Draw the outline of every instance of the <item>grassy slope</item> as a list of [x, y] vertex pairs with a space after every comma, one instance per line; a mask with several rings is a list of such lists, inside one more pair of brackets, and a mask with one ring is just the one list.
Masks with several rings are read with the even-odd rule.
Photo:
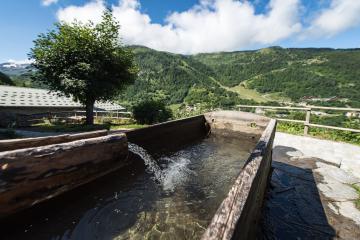
[[277, 100], [271, 97], [272, 96], [266, 97], [266, 95], [265, 94], [261, 94], [255, 90], [253, 89], [249, 89], [244, 86], [240, 84], [234, 87], [228, 88], [227, 89], [229, 90], [237, 93], [242, 98], [246, 99], [250, 99], [260, 103], [271, 101], [275, 101]]

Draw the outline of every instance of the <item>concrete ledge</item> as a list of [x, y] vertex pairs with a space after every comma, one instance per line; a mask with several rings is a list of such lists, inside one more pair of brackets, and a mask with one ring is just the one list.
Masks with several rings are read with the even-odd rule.
[[[270, 120], [257, 145], [241, 171], [229, 193], [220, 206], [207, 229], [202, 237], [203, 240], [232, 239], [255, 239], [257, 227], [259, 222], [260, 214], [270, 172], [272, 158], [271, 156], [272, 146], [276, 128], [276, 120]], [[242, 113], [238, 113], [240, 118]]]
[[265, 117], [257, 115], [252, 113], [236, 111], [218, 111], [216, 112], [212, 112], [204, 114], [206, 121], [211, 125], [211, 133], [222, 134], [224, 130], [228, 131], [237, 132], [244, 134], [257, 135], [261, 135], [263, 131], [264, 131], [270, 120], [270, 118]]
[[91, 181], [125, 165], [128, 152], [126, 135], [122, 134], [118, 134], [69, 142], [58, 144], [39, 147], [8, 151], [0, 153], [0, 218], [4, 217], [11, 214], [58, 195], [64, 192]]
[[5, 151], [21, 149], [41, 146], [61, 143], [73, 141], [87, 138], [91, 138], [103, 136], [107, 135], [107, 130], [102, 130], [98, 131], [88, 132], [83, 133], [73, 134], [67, 134], [55, 136], [40, 137], [34, 138], [13, 139], [9, 140], [0, 140], [0, 152]]

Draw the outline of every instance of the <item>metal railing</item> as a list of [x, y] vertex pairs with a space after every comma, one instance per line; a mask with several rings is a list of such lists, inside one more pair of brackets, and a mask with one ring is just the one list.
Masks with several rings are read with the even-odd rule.
[[288, 110], [293, 110], [304, 111], [306, 112], [305, 119], [306, 120], [283, 119], [285, 118], [275, 118], [279, 121], [301, 123], [304, 125], [304, 135], [308, 135], [310, 127], [314, 127], [321, 128], [336, 130], [347, 131], [358, 133], [360, 133], [360, 129], [356, 129], [340, 127], [325, 125], [310, 123], [310, 120], [312, 111], [316, 109], [321, 110], [343, 111], [350, 112], [359, 112], [360, 114], [360, 109], [358, 108], [349, 108], [333, 107], [311, 106], [298, 107], [282, 106], [271, 106], [253, 105], [255, 106], [249, 105], [237, 105], [238, 108], [257, 108], [261, 109]]

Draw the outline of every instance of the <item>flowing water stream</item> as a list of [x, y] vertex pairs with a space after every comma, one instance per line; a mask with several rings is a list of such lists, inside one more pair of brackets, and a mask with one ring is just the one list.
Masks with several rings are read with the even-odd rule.
[[162, 171], [153, 157], [143, 148], [133, 143], [128, 143], [128, 148], [130, 152], [137, 155], [143, 160], [146, 167], [146, 170], [154, 175], [154, 180], [160, 182], [161, 182], [163, 178], [163, 174]]
[[22, 217], [24, 224], [17, 224], [15, 229], [8, 228], [2, 234], [2, 239], [84, 239], [88, 240], [101, 239], [199, 239], [211, 220], [221, 202], [224, 198], [254, 146], [256, 140], [251, 139], [247, 140], [228, 137], [210, 136], [210, 137], [183, 148], [175, 152], [149, 154], [146, 150], [134, 144], [129, 144], [129, 149], [131, 153], [132, 164], [54, 200], [30, 212], [28, 218]]

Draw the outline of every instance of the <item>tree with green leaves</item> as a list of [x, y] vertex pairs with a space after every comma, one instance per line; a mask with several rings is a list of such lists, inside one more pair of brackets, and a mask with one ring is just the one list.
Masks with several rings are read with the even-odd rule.
[[113, 17], [111, 12], [108, 10], [104, 12], [101, 23], [95, 24], [91, 22], [83, 23], [76, 21], [69, 23], [62, 22], [55, 24], [56, 28], [45, 34], [40, 34], [34, 42], [34, 46], [31, 50], [29, 57], [35, 61], [33, 64], [38, 70], [34, 76], [34, 80], [47, 85], [51, 90], [60, 92], [66, 96], [70, 96], [75, 100], [86, 106], [86, 124], [93, 124], [93, 110], [95, 101], [104, 101], [113, 99], [127, 85], [133, 83], [137, 75], [137, 68], [134, 63], [133, 59], [133, 55], [130, 49], [124, 47], [120, 40], [119, 31], [119, 24]]

